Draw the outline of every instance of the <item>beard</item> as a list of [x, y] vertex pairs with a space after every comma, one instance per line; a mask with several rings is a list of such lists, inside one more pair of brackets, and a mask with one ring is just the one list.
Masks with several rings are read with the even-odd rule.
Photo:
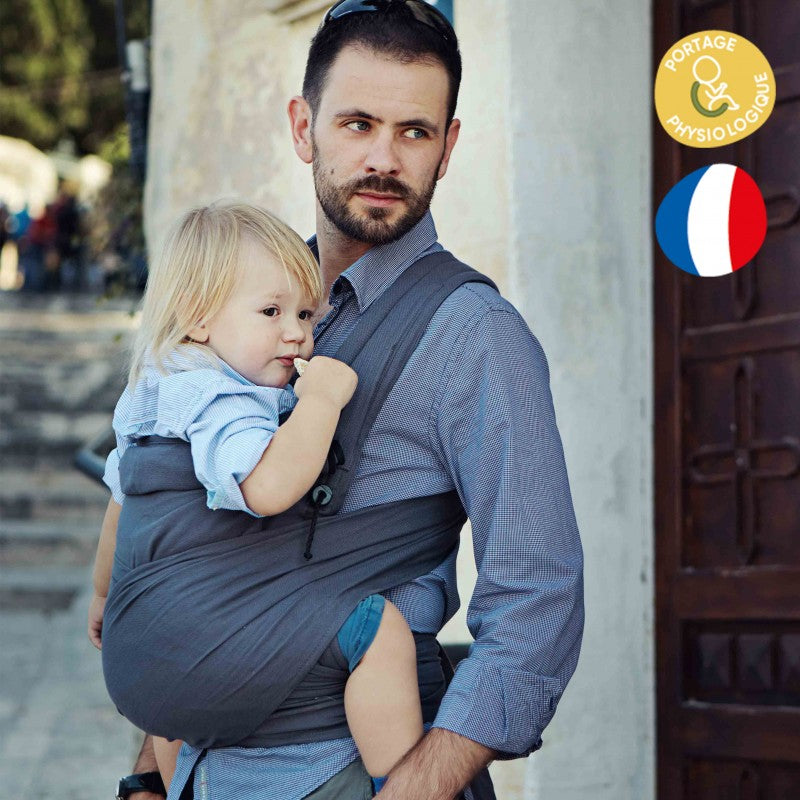
[[[399, 239], [414, 227], [428, 211], [434, 194], [440, 162], [423, 188], [417, 192], [398, 179], [388, 176], [371, 175], [349, 181], [343, 184], [337, 184], [330, 178], [330, 169], [326, 167], [319, 155], [319, 150], [314, 143], [314, 157], [312, 167], [316, 195], [325, 214], [332, 224], [348, 238], [371, 245], [382, 245]], [[369, 207], [363, 217], [350, 210], [348, 203], [357, 192], [373, 192], [393, 195], [402, 199], [406, 207], [404, 212], [394, 223], [388, 220], [394, 208], [378, 207]]]

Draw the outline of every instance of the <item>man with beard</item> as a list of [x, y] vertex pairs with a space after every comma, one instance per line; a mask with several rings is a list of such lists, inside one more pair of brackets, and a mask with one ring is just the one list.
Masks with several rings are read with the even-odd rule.
[[[439, 308], [372, 426], [341, 513], [384, 503], [457, 490], [471, 521], [478, 580], [466, 617], [475, 641], [455, 675], [427, 734], [391, 773], [379, 796], [388, 800], [437, 800], [460, 797], [489, 800], [495, 796], [483, 770], [493, 759], [523, 757], [536, 750], [577, 662], [583, 623], [581, 550], [549, 387], [549, 374], [544, 352], [518, 312], [487, 284], [467, 283], [453, 292]], [[343, 0], [330, 10], [311, 44], [302, 95], [292, 99], [288, 107], [295, 152], [314, 169], [317, 234], [311, 243], [318, 256], [329, 299], [326, 314], [316, 329], [316, 354], [333, 355], [361, 316], [415, 262], [441, 250], [429, 208], [437, 181], [445, 175], [461, 127], [454, 115], [462, 67], [455, 33], [447, 21], [422, 0]], [[370, 783], [351, 738], [267, 748], [223, 748], [205, 751], [183, 745], [171, 790], [206, 798], [347, 800], [371, 796]], [[386, 592], [416, 633], [435, 635], [458, 608], [454, 553], [430, 574]], [[147, 742], [137, 765], [139, 771], [156, 768]]]

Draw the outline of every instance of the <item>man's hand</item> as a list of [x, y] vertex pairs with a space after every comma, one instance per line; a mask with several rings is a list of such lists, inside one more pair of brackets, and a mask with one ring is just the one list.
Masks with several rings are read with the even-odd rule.
[[390, 773], [386, 784], [377, 796], [383, 800], [453, 800], [478, 772], [495, 758], [496, 754], [493, 750], [458, 734], [439, 728], [433, 728], [403, 759]]
[[97, 649], [102, 649], [102, 644], [101, 639], [104, 608], [106, 601], [106, 597], [101, 596], [94, 594], [89, 604], [88, 617], [88, 635], [91, 642]]

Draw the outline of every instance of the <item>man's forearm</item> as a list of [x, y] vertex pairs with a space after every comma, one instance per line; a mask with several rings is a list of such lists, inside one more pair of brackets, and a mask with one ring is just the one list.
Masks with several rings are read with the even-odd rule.
[[153, 744], [153, 737], [146, 734], [138, 756], [134, 766], [133, 773], [153, 772], [158, 771], [158, 766], [155, 755]]
[[497, 756], [494, 751], [470, 739], [444, 729], [433, 728], [403, 759], [390, 773], [388, 781], [379, 794], [380, 800], [451, 800], [463, 789], [480, 770]]
[[[133, 769], [133, 773], [138, 773], [159, 772], [153, 745], [153, 737], [146, 734]], [[131, 800], [164, 800], [164, 795], [154, 793], [147, 791], [136, 791], [130, 794]]]
[[109, 502], [103, 520], [97, 548], [93, 573], [93, 583], [95, 594], [102, 597], [106, 597], [108, 593], [116, 541], [117, 528], [122, 506], [112, 498]]

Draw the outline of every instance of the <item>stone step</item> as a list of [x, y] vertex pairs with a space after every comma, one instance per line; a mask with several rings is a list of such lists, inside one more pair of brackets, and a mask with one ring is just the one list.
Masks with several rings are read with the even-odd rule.
[[70, 468], [58, 470], [39, 468], [33, 471], [0, 468], [0, 520], [47, 520], [74, 523], [79, 523], [95, 519], [104, 513], [110, 495], [104, 487]]
[[4, 569], [16, 567], [34, 567], [40, 565], [67, 566], [79, 566], [89, 564], [93, 562], [100, 525], [99, 516], [79, 523], [73, 522], [33, 520], [0, 520], [0, 567]]
[[140, 299], [138, 295], [132, 294], [114, 298], [98, 297], [85, 294], [64, 294], [42, 295], [28, 294], [11, 291], [0, 291], [0, 312], [11, 314], [16, 313], [21, 315], [30, 316], [37, 312], [62, 316], [73, 314], [96, 316], [127, 313], [136, 308]]
[[116, 349], [85, 363], [75, 364], [62, 355], [27, 363], [17, 360], [10, 364], [0, 366], [0, 381], [2, 385], [2, 413], [9, 413], [16, 410], [76, 412], [86, 410], [112, 410], [126, 383], [125, 367], [117, 345]]
[[[89, 380], [87, 375], [83, 381], [74, 372], [69, 379], [43, 384], [39, 376], [31, 376], [13, 382], [5, 376], [0, 377], [4, 385], [3, 394], [0, 398], [0, 429], [8, 428], [13, 424], [9, 417], [15, 412], [28, 413], [32, 412], [73, 415], [100, 413], [106, 414], [110, 420], [117, 402], [125, 386], [125, 381], [112, 376], [99, 382]], [[62, 387], [61, 394], [56, 387]]]
[[133, 331], [129, 329], [118, 328], [59, 333], [39, 330], [35, 327], [10, 330], [2, 328], [3, 315], [0, 311], [0, 336], [5, 344], [0, 359], [0, 363], [16, 361], [22, 355], [23, 361], [34, 360], [40, 357], [56, 356], [77, 362], [87, 361], [121, 344], [125, 344], [131, 340]]
[[36, 611], [42, 613], [50, 613], [68, 610], [87, 585], [88, 575], [86, 565], [68, 567], [48, 564], [31, 567], [4, 567], [0, 575], [0, 611], [7, 612]]
[[91, 357], [92, 353], [131, 336], [134, 329], [127, 319], [106, 327], [86, 326], [80, 317], [72, 317], [73, 327], [63, 329], [49, 329], [40, 327], [37, 320], [27, 326], [23, 324], [21, 318], [15, 318], [15, 323], [12, 328], [6, 315], [0, 310], [0, 336], [9, 343], [9, 352], [17, 351], [20, 345], [27, 344], [32, 346], [32, 352], [51, 352], [60, 345], [68, 344], [76, 359]]
[[77, 450], [87, 442], [111, 427], [111, 414], [107, 411], [72, 414], [74, 413], [42, 412], [21, 412], [3, 413], [0, 431], [0, 463], [7, 469], [13, 466], [33, 468], [48, 465], [52, 468], [70, 468]]

